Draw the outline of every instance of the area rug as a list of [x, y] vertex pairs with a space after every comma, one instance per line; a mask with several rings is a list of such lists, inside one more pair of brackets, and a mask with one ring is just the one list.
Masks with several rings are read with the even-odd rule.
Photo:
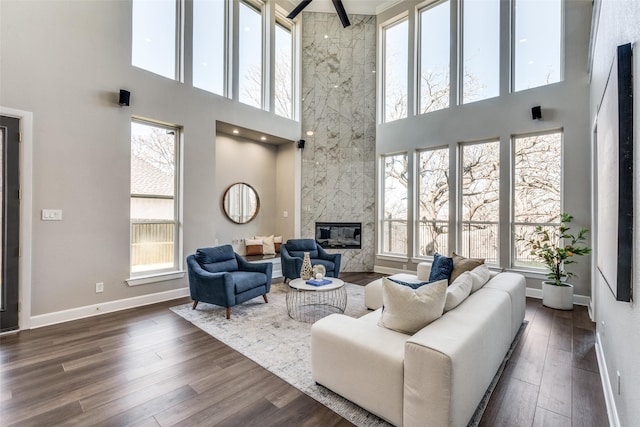
[[[310, 358], [310, 324], [293, 320], [287, 315], [286, 304], [286, 293], [289, 288], [285, 283], [274, 283], [268, 296], [270, 302], [266, 305], [260, 297], [232, 308], [230, 320], [225, 320], [225, 308], [200, 302], [197, 310], [191, 310], [191, 304], [184, 304], [170, 309], [199, 328], [246, 356], [306, 394], [320, 402], [357, 426], [390, 426], [390, 424], [329, 390], [317, 384], [312, 380]], [[346, 283], [345, 287], [348, 295], [345, 314], [355, 318], [368, 312], [364, 304], [364, 287]], [[469, 427], [475, 427], [479, 422], [502, 371], [525, 326], [523, 324], [505, 360], [471, 420]]]
[[[273, 283], [268, 297], [269, 303], [265, 304], [262, 298], [256, 298], [237, 306], [232, 307], [230, 320], [225, 320], [225, 308], [200, 302], [196, 310], [191, 310], [191, 303], [170, 308], [174, 312], [257, 363], [298, 389], [331, 409], [357, 426], [391, 426], [387, 422], [372, 414], [313, 381], [311, 376], [310, 323], [300, 322], [292, 319], [287, 315], [286, 302], [286, 293], [290, 286], [281, 283]], [[347, 299], [346, 315], [357, 318], [368, 312], [364, 304], [364, 286], [346, 283]]]

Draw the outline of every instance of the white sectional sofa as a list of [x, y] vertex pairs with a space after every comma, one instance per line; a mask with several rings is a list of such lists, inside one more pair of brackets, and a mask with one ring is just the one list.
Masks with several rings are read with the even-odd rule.
[[[374, 414], [397, 426], [466, 426], [500, 366], [524, 319], [525, 309], [525, 281], [523, 276], [515, 273], [494, 274], [485, 285], [465, 299], [460, 305], [412, 335], [407, 335], [379, 326], [380, 308], [357, 319], [335, 313], [320, 320], [312, 326], [312, 372], [314, 381], [328, 388]], [[382, 305], [381, 283], [373, 282], [366, 287], [367, 304], [373, 309]], [[428, 276], [429, 266], [422, 263], [417, 275], [395, 275], [396, 279], [419, 281], [424, 275]]]

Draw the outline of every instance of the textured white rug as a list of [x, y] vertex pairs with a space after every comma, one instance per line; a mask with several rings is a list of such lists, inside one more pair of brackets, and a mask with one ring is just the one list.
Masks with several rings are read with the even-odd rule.
[[[390, 424], [325, 388], [318, 385], [312, 380], [310, 358], [310, 324], [293, 320], [287, 315], [286, 300], [287, 285], [283, 283], [274, 283], [268, 296], [269, 303], [265, 304], [261, 297], [231, 308], [231, 319], [225, 320], [225, 308], [200, 302], [196, 310], [191, 310], [191, 303], [170, 308], [174, 312], [257, 363], [358, 426], [390, 426]], [[345, 314], [354, 317], [359, 317], [368, 312], [364, 304], [364, 287], [345, 283], [348, 296]]]

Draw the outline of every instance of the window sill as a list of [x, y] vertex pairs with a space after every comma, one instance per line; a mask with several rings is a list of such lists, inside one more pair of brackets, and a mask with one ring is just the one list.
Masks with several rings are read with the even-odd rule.
[[171, 272], [154, 274], [150, 275], [134, 277], [125, 280], [129, 286], [135, 286], [158, 282], [171, 280], [183, 278], [185, 275], [185, 271], [173, 271]]
[[401, 262], [408, 262], [409, 258], [405, 256], [398, 255], [382, 254], [377, 254], [376, 257], [377, 259], [390, 261]]
[[549, 280], [545, 272], [541, 271], [537, 271], [529, 269], [523, 268], [513, 267], [515, 268], [508, 268], [504, 269], [504, 271], [522, 274], [524, 276], [527, 278], [542, 280]]

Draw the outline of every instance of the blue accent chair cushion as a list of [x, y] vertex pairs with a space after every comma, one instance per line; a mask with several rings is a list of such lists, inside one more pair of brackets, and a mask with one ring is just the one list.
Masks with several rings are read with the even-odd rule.
[[270, 291], [273, 263], [250, 263], [234, 252], [231, 245], [222, 246], [198, 249], [195, 254], [187, 256], [187, 263], [190, 291], [194, 310], [200, 301], [225, 307], [227, 320], [229, 320], [231, 307], [261, 295], [268, 302], [266, 294]]
[[281, 246], [281, 262], [283, 273], [285, 280], [299, 278], [305, 251], [309, 252], [312, 265], [322, 264], [325, 268], [327, 277], [333, 277], [337, 278], [339, 274], [341, 261], [341, 254], [328, 253], [313, 239], [291, 239]]

